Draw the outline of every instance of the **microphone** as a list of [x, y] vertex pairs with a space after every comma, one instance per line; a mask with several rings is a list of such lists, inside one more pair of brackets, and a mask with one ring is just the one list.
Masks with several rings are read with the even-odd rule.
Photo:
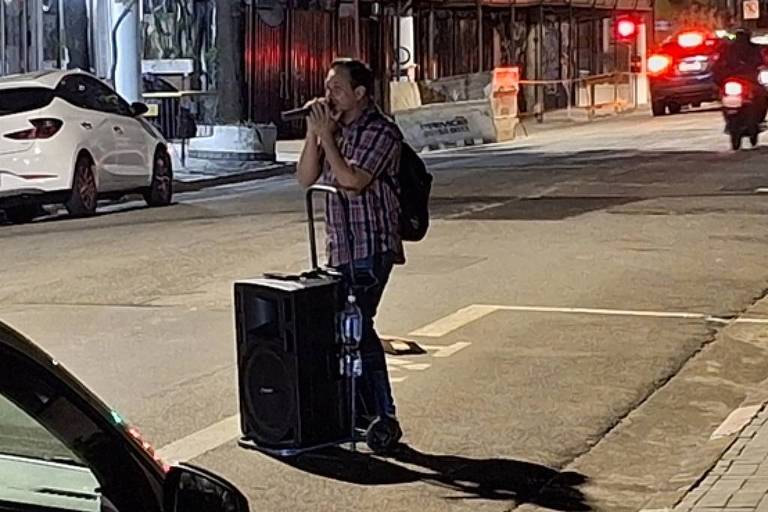
[[306, 118], [311, 112], [311, 107], [301, 107], [290, 110], [281, 112], [281, 121], [288, 122], [302, 120]]

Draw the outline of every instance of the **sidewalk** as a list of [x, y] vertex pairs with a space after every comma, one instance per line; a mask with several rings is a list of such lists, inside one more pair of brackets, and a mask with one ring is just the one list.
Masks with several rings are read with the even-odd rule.
[[675, 512], [768, 512], [768, 410], [763, 406], [760, 411], [740, 433], [728, 450], [717, 463], [674, 509]]
[[[675, 476], [657, 489], [657, 494], [647, 502], [641, 512], [768, 512], [768, 369], [765, 364], [768, 347], [768, 296], [763, 296], [716, 333], [714, 341], [687, 365], [705, 365], [707, 378], [695, 379], [690, 375], [682, 377], [689, 385], [701, 385], [701, 410], [705, 412], [698, 419], [700, 435], [691, 437], [685, 443]], [[721, 388], [722, 396], [713, 394], [713, 387]], [[686, 418], [686, 422], [693, 422], [693, 418]]]
[[186, 158], [185, 165], [182, 166], [180, 159], [174, 154], [174, 172], [175, 190], [180, 191], [197, 190], [218, 185], [263, 179], [275, 176], [294, 173], [295, 161], [290, 153], [286, 159], [278, 150], [277, 161], [250, 161], [214, 160], [191, 158]]

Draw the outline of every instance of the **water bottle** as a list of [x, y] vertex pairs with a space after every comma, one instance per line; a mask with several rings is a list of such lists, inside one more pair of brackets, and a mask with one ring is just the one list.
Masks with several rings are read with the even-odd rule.
[[355, 377], [359, 377], [363, 374], [362, 359], [359, 351], [356, 351], [353, 356], [352, 363], [352, 372]]
[[342, 340], [344, 344], [351, 345], [358, 345], [362, 338], [363, 320], [362, 313], [356, 302], [356, 297], [351, 293], [347, 299], [342, 315], [341, 323], [342, 335]]

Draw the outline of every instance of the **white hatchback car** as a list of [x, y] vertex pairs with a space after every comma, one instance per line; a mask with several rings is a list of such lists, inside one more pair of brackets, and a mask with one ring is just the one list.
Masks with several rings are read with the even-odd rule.
[[11, 223], [29, 221], [38, 214], [41, 205], [63, 203], [72, 216], [87, 216], [95, 213], [98, 198], [118, 198], [130, 193], [141, 193], [149, 206], [163, 206], [171, 203], [173, 177], [168, 145], [157, 129], [141, 116], [147, 112], [147, 107], [141, 103], [130, 105], [105, 83], [82, 71], [45, 71], [0, 78], [0, 208]]

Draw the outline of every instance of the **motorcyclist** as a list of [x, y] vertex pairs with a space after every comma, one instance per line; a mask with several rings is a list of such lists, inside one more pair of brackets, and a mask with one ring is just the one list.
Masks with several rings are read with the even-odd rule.
[[735, 31], [735, 38], [725, 46], [715, 69], [715, 76], [718, 86], [722, 87], [727, 79], [737, 77], [750, 84], [751, 88], [755, 95], [755, 100], [759, 106], [761, 114], [760, 119], [764, 120], [768, 106], [768, 97], [764, 87], [758, 81], [760, 69], [763, 65], [763, 58], [760, 48], [751, 41], [752, 33], [747, 29], [739, 29]]

